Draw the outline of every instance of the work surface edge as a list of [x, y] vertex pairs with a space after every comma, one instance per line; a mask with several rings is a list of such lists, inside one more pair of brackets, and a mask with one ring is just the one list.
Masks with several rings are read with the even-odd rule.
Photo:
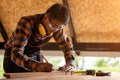
[[24, 73], [6, 73], [3, 75], [8, 77], [4, 79], [1, 80], [120, 80], [120, 73], [111, 73], [111, 76], [101, 76], [103, 77], [99, 76], [95, 76], [87, 75], [74, 74], [72, 75], [69, 73], [66, 74], [65, 72], [28, 72]]

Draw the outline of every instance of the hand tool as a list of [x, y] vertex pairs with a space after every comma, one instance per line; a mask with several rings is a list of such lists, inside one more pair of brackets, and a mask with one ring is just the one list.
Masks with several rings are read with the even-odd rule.
[[[82, 71], [70, 71], [71, 75], [75, 74], [88, 75], [95, 75], [95, 70], [88, 70], [84, 71], [80, 70]], [[65, 72], [65, 74], [68, 74], [68, 72]]]

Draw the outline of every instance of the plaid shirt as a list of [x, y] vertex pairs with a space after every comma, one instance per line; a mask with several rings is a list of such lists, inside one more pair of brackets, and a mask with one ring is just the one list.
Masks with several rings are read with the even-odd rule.
[[[31, 59], [26, 55], [24, 53], [25, 47], [32, 43], [33, 41], [30, 42], [30, 38], [32, 40], [31, 36], [33, 35], [31, 34], [34, 34], [33, 28], [38, 26], [35, 24], [39, 24], [36, 22], [42, 22], [42, 17], [41, 19], [42, 14], [37, 14], [35, 15], [23, 17], [20, 19], [17, 25], [17, 27], [15, 31], [14, 31], [12, 35], [8, 41], [5, 46], [6, 48], [11, 47], [12, 47], [11, 56], [11, 60], [19, 66], [20, 66], [27, 70], [31, 70], [34, 71], [35, 66], [36, 68], [37, 61]], [[63, 29], [56, 32], [51, 35], [46, 35], [42, 37], [44, 39], [49, 37], [53, 37], [57, 43], [58, 43], [60, 48], [61, 48], [64, 53], [65, 60], [67, 64], [69, 64], [73, 62], [74, 61], [74, 57], [73, 54], [75, 53], [73, 47], [72, 43], [69, 40], [67, 36], [63, 31], [63, 30]], [[43, 44], [38, 44], [40, 45], [36, 48], [39, 48], [45, 45], [47, 43], [41, 43]], [[34, 36], [37, 35], [36, 33]], [[46, 42], [48, 42], [47, 40]], [[39, 38], [39, 35], [38, 36]]]

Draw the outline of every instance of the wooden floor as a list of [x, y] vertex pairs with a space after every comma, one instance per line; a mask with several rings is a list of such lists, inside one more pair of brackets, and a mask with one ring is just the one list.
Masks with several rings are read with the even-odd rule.
[[120, 80], [120, 73], [111, 73], [111, 76], [98, 76], [100, 77], [96, 76], [86, 75], [76, 74], [70, 75], [72, 74], [68, 73], [67, 74], [63, 72], [52, 72], [48, 73], [42, 72], [35, 72], [31, 73], [6, 73], [5, 76], [9, 78], [5, 78], [1, 80]]

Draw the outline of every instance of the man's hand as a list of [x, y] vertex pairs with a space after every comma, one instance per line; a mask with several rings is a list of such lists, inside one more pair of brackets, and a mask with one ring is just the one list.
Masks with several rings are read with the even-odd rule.
[[35, 71], [40, 72], [51, 72], [53, 69], [53, 65], [49, 63], [37, 63], [36, 68], [35, 66]]
[[68, 64], [64, 65], [64, 66], [59, 68], [59, 69], [57, 70], [66, 72], [73, 71], [75, 70], [75, 67], [74, 66], [70, 64]]

